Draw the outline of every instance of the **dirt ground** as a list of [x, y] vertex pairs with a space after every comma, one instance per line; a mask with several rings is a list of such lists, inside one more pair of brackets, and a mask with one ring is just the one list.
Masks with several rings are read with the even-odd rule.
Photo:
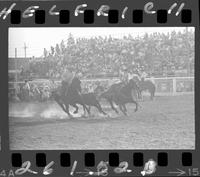
[[154, 101], [146, 100], [140, 103], [141, 107], [138, 112], [134, 112], [135, 105], [127, 105], [129, 116], [127, 117], [121, 114], [117, 115], [111, 110], [105, 107], [104, 109], [111, 117], [100, 116], [93, 107], [92, 112], [95, 116], [84, 118], [80, 116], [70, 120], [55, 103], [34, 103], [30, 104], [20, 103], [13, 103], [9, 105], [10, 139], [10, 148], [13, 150], [37, 150], [46, 149], [53, 150], [86, 149], [195, 149], [195, 136], [194, 113], [194, 95], [183, 95], [185, 96], [156, 97]]

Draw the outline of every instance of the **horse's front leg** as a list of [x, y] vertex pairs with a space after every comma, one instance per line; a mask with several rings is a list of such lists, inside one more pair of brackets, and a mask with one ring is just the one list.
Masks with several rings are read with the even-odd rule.
[[138, 99], [143, 100], [142, 95], [142, 90], [138, 89], [137, 92]]
[[125, 104], [122, 105], [125, 112], [127, 113], [127, 109]]
[[69, 109], [69, 104], [65, 104], [65, 111], [71, 119], [72, 118], [74, 117], [70, 114]]
[[64, 112], [66, 112], [66, 109], [65, 104], [59, 101], [57, 101], [58, 105], [61, 107]]
[[101, 103], [98, 103], [95, 105], [99, 112], [105, 114], [103, 115], [107, 115], [108, 114], [104, 112], [100, 104]]
[[89, 111], [89, 115], [90, 113], [91, 107], [89, 105], [88, 109], [86, 105], [85, 107], [83, 106], [84, 113], [84, 117], [86, 117], [86, 110], [88, 113], [87, 108]]
[[132, 104], [133, 103], [136, 105], [135, 112], [138, 110], [138, 106], [142, 107], [138, 104], [138, 102], [134, 100], [132, 100]]
[[77, 105], [76, 104], [72, 104], [72, 105], [75, 109], [76, 110], [72, 113], [77, 114], [78, 113], [78, 109], [79, 109]]
[[115, 108], [111, 99], [107, 99], [107, 100], [111, 106], [112, 109], [118, 114], [119, 114], [118, 110]]
[[84, 111], [84, 116], [87, 110], [88, 115], [90, 115], [90, 108], [89, 108], [84, 104], [82, 102], [82, 104]]
[[124, 107], [124, 105], [119, 104], [119, 107], [122, 112], [126, 117], [127, 115], [127, 114], [125, 110], [123, 109]]

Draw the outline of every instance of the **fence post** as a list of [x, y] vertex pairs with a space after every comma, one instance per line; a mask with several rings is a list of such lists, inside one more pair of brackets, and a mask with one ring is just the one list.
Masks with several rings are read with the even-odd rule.
[[172, 94], [175, 95], [176, 95], [176, 78], [173, 78], [173, 90]]

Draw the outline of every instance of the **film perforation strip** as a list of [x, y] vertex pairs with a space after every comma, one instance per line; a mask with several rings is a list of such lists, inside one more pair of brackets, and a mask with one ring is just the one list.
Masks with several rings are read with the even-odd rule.
[[192, 153], [188, 152], [183, 152], [182, 155], [182, 165], [185, 166], [192, 166]]
[[20, 24], [21, 20], [21, 11], [19, 10], [12, 10], [11, 15], [11, 23], [14, 24]]
[[160, 152], [159, 154], [158, 152], [157, 160], [158, 166], [167, 166], [168, 164], [168, 154], [164, 152]]
[[87, 24], [93, 24], [94, 22], [94, 10], [85, 10], [84, 13], [84, 23]]
[[87, 167], [94, 167], [95, 165], [95, 154], [93, 153], [85, 153], [85, 158], [84, 159], [86, 168]]
[[13, 153], [11, 157], [12, 165], [14, 167], [21, 167], [22, 165], [22, 157], [20, 153]]
[[71, 166], [71, 162], [70, 153], [61, 153], [60, 156], [60, 165], [63, 167], [70, 167]]
[[109, 165], [112, 167], [117, 167], [119, 164], [119, 154], [117, 153], [112, 152], [114, 153], [109, 153]]
[[138, 153], [134, 153], [133, 156], [133, 165], [137, 167], [142, 167], [144, 164], [144, 158], [143, 153], [137, 152]]
[[[168, 153], [164, 152], [159, 152], [157, 155], [157, 165], [161, 167], [165, 167], [168, 166], [169, 161], [168, 157]], [[143, 153], [137, 152], [135, 153], [133, 153], [133, 165], [136, 167], [140, 167], [144, 166], [144, 157]], [[70, 167], [71, 165], [71, 157], [70, 153], [61, 153], [60, 156], [60, 166], [63, 167]], [[114, 167], [118, 167], [120, 162], [119, 153], [113, 152], [111, 153], [109, 153], [109, 166]], [[36, 161], [36, 166], [39, 167], [45, 167], [47, 164], [46, 158], [46, 154], [44, 153], [36, 153], [35, 157]], [[192, 153], [188, 152], [183, 152], [181, 156], [182, 167], [183, 166], [192, 166]], [[95, 153], [85, 153], [84, 158], [85, 166], [88, 167], [94, 167], [95, 165]], [[22, 165], [22, 155], [19, 153], [13, 153], [11, 157], [12, 165], [14, 167], [21, 167]]]
[[157, 11], [157, 23], [167, 23], [167, 10], [161, 9]]
[[133, 24], [134, 23], [139, 24], [143, 22], [143, 10], [137, 9], [135, 10], [133, 10], [132, 17]]
[[109, 10], [108, 15], [108, 23], [113, 24], [114, 24], [118, 23], [119, 19], [117, 18], [119, 18], [119, 14], [118, 10], [114, 9], [113, 10]]
[[181, 19], [182, 23], [191, 23], [192, 19], [192, 11], [189, 9], [183, 9], [181, 13]]
[[38, 24], [45, 24], [45, 10], [36, 10], [35, 13], [35, 23]]
[[60, 11], [59, 20], [60, 24], [68, 24], [70, 21], [70, 11], [68, 10], [62, 10]]
[[[143, 14], [143, 10], [139, 9], [137, 9], [132, 11], [132, 23], [139, 24], [143, 22], [144, 15]], [[90, 9], [88, 9], [84, 11], [84, 18], [83, 20], [85, 24], [93, 24], [95, 21], [95, 15], [94, 10]], [[166, 24], [168, 20], [168, 11], [164, 9], [161, 9], [157, 10], [157, 23], [160, 24]], [[192, 11], [189, 9], [183, 9], [181, 12], [181, 22], [184, 24], [188, 24], [192, 22]], [[119, 11], [115, 9], [112, 9], [108, 11], [108, 23], [113, 24], [117, 24], [119, 21]], [[59, 23], [62, 24], [69, 24], [70, 22], [70, 11], [68, 10], [60, 10], [59, 13]], [[46, 14], [45, 10], [36, 10], [35, 13], [35, 24], [45, 24], [45, 14]], [[12, 10], [11, 15], [11, 21], [10, 19], [11, 24], [15, 24], [16, 25], [21, 23], [21, 11], [19, 10]]]
[[47, 165], [46, 160], [46, 154], [44, 153], [37, 153], [36, 156], [36, 166], [39, 167], [45, 167]]

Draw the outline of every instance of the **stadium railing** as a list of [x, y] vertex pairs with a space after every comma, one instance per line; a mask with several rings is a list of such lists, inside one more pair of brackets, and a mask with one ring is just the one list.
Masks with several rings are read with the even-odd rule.
[[[186, 94], [193, 94], [194, 92], [194, 77], [164, 77], [160, 78], [147, 78], [145, 79], [150, 80], [155, 84], [156, 88], [156, 92], [155, 95], [158, 96], [172, 96]], [[114, 83], [118, 82], [120, 80], [117, 78], [112, 78], [114, 79], [108, 78], [110, 79], [104, 78], [106, 79], [82, 79], [82, 85], [83, 87], [87, 87], [88, 85], [92, 86], [91, 85], [95, 86], [96, 83], [99, 82], [107, 87], [108, 87]], [[19, 84], [23, 84], [25, 82], [9, 82], [9, 91], [15, 89], [15, 85]], [[34, 81], [34, 80], [30, 83], [39, 84], [44, 83], [41, 85], [46, 85], [44, 84], [50, 81], [46, 80], [38, 80]], [[59, 84], [62, 81], [54, 81], [54, 82]], [[143, 93], [146, 94], [147, 94], [147, 92]]]

